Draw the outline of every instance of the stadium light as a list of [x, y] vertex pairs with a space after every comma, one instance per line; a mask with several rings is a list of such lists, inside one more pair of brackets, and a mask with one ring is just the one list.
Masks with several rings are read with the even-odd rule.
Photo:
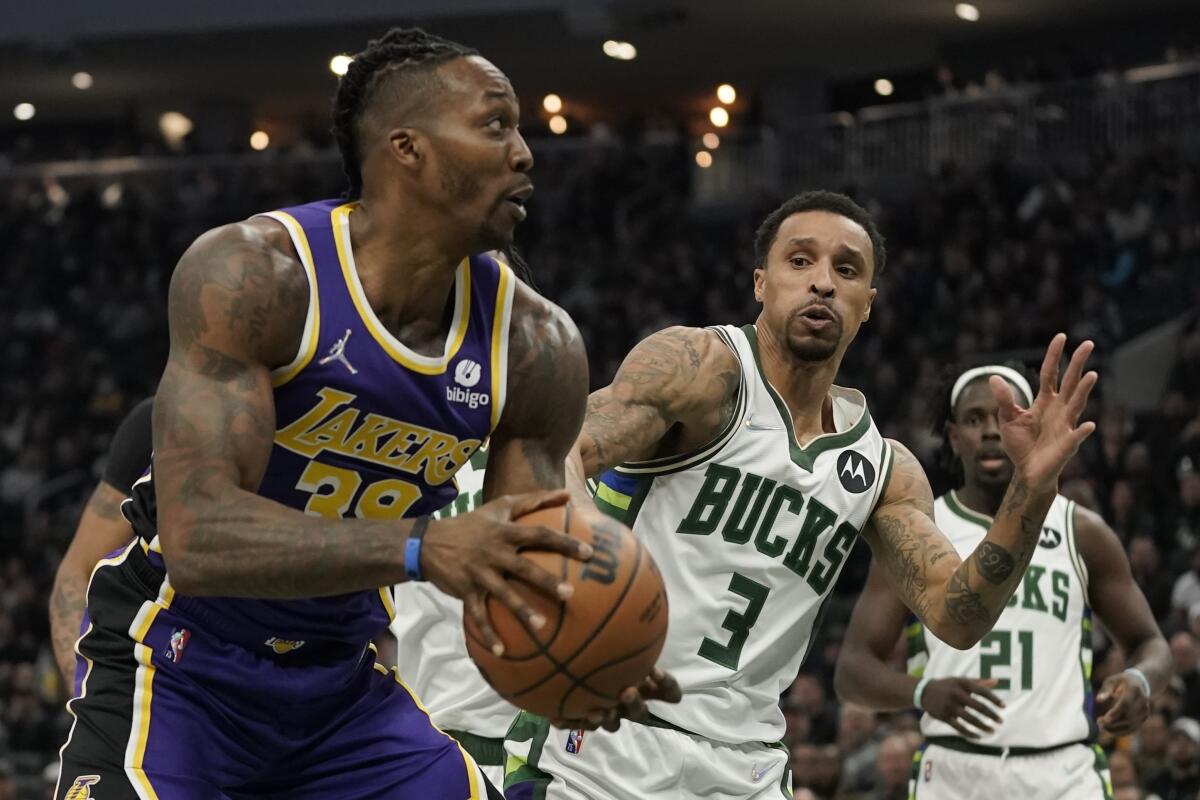
[[727, 105], [732, 104], [736, 99], [737, 94], [735, 88], [729, 84], [722, 84], [716, 88], [716, 95], [720, 103]]
[[720, 145], [720, 138], [715, 132], [706, 132], [702, 138], [702, 140], [704, 147], [710, 150], [716, 150]]
[[331, 58], [329, 65], [329, 69], [336, 75], [340, 77], [346, 74], [353, 59], [349, 56], [342, 53]]
[[566, 132], [568, 125], [566, 118], [560, 114], [554, 114], [549, 121], [549, 128], [551, 132], [557, 135], [560, 135]]
[[194, 126], [193, 122], [188, 116], [176, 111], [167, 111], [160, 116], [158, 121], [160, 133], [170, 148], [179, 149], [182, 145], [183, 139], [192, 131]]
[[552, 93], [547, 95], [543, 98], [542, 105], [544, 110], [551, 114], [557, 114], [563, 109], [563, 102], [560, 96]]
[[722, 107], [716, 106], [711, 109], [709, 113], [709, 118], [713, 125], [719, 128], [722, 128], [728, 125], [730, 119], [728, 111]]
[[707, 169], [712, 165], [713, 161], [712, 155], [708, 150], [703, 150], [695, 153], [695, 159], [696, 163], [700, 168]]
[[968, 3], [958, 3], [955, 7], [955, 12], [957, 17], [965, 21], [972, 22], [978, 21], [980, 17], [979, 9], [975, 5]]
[[17, 104], [13, 110], [13, 114], [16, 119], [20, 121], [27, 121], [31, 119], [35, 116], [36, 110], [35, 106], [31, 103], [25, 102]]
[[256, 130], [250, 137], [249, 142], [250, 146], [253, 150], [260, 151], [264, 150], [269, 146], [270, 142], [269, 134], [264, 131]]
[[629, 42], [613, 40], [607, 40], [602, 44], [602, 49], [605, 54], [610, 57], [617, 60], [634, 60], [637, 56], [637, 51], [635, 46]]
[[888, 96], [892, 95], [894, 91], [894, 87], [891, 81], [885, 78], [879, 78], [874, 83], [874, 89], [877, 94], [881, 96]]
[[91, 88], [93, 84], [93, 76], [89, 73], [85, 71], [77, 71], [71, 78], [72, 85], [79, 90], [87, 90]]

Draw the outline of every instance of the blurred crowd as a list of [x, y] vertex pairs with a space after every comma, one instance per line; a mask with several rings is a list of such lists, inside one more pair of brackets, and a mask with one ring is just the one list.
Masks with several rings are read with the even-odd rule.
[[[1200, 307], [1200, 166], [1196, 153], [1160, 152], [1130, 158], [1098, 153], [1086, 169], [998, 164], [983, 170], [914, 175], [904, 188], [840, 187], [876, 213], [892, 254], [870, 322], [852, 348], [839, 382], [863, 389], [884, 432], [910, 445], [925, 462], [938, 491], [949, 488], [934, 456], [938, 442], [926, 423], [929, 398], [948, 362], [982, 353], [1036, 357], [1056, 330], [1097, 340], [1102, 382], [1088, 413], [1100, 426], [1063, 478], [1074, 496], [1102, 513], [1126, 544], [1135, 575], [1171, 642], [1177, 675], [1140, 735], [1109, 743], [1118, 799], [1193, 797], [1200, 791], [1200, 582], [1200, 328], [1194, 314], [1180, 339], [1166, 392], [1152, 412], [1132, 413], [1104, 385], [1105, 357], [1130, 338]], [[70, 723], [49, 642], [46, 602], [55, 568], [102, 466], [108, 439], [126, 410], [153, 390], [166, 354], [165, 292], [172, 267], [184, 249], [203, 230], [259, 211], [340, 193], [342, 177], [326, 159], [308, 166], [186, 168], [163, 173], [90, 180], [7, 182], [0, 192], [0, 361], [5, 377], [0, 383], [0, 800], [15, 797], [16, 773], [35, 796]], [[541, 290], [573, 314], [590, 349], [593, 386], [606, 382], [634, 341], [664, 325], [751, 321], [755, 316], [750, 245], [756, 222], [781, 198], [767, 197], [736, 213], [702, 214], [689, 204], [690, 154], [680, 144], [538, 150], [537, 190], [518, 242]], [[835, 701], [830, 685], [845, 621], [866, 569], [867, 548], [856, 548], [804, 673], [783, 697], [797, 798], [880, 800], [905, 797], [917, 735], [915, 713], [878, 714]], [[1120, 655], [1099, 636], [1094, 683], [1123, 668]]]

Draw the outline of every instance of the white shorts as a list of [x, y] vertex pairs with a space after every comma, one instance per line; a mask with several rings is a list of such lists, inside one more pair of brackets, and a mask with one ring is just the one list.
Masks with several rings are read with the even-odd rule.
[[504, 741], [507, 755], [505, 786], [506, 800], [671, 800], [702, 798], [709, 800], [790, 800], [792, 793], [788, 751], [781, 745], [754, 743], [736, 745], [718, 742], [675, 729], [625, 722], [617, 732], [593, 731], [581, 734], [552, 728], [546, 720], [523, 712], [517, 718]]
[[959, 751], [933, 743], [914, 754], [914, 766], [910, 786], [909, 800], [994, 800], [998, 798], [1019, 798], [1023, 800], [1112, 800], [1112, 787], [1107, 759], [1101, 747], [1075, 744], [1037, 754], [1003, 756]]

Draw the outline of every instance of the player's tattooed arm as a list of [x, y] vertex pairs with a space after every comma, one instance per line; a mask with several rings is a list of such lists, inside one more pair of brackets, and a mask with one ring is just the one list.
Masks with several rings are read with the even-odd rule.
[[76, 659], [74, 647], [79, 635], [80, 622], [86, 603], [86, 592], [91, 573], [98, 560], [130, 540], [133, 529], [121, 514], [120, 505], [126, 495], [106, 482], [100, 481], [92, 492], [77, 526], [75, 534], [57, 570], [49, 602], [49, 615], [54, 655], [67, 687], [73, 683]]
[[564, 487], [564, 462], [579, 433], [584, 413], [588, 387], [588, 365], [585, 347], [577, 327], [564, 311], [520, 282], [516, 290], [509, 341], [509, 363], [507, 381], [507, 396], [501, 418], [491, 438], [484, 484], [484, 499], [491, 499], [500, 495], [544, 489], [559, 489]]
[[964, 561], [934, 523], [932, 490], [919, 462], [908, 449], [893, 440], [894, 463], [891, 480], [864, 533], [875, 557], [903, 601], [937, 637], [956, 647], [969, 648], [990, 629], [1022, 577], [1033, 552], [1040, 527], [1035, 520], [1044, 518], [1045, 508], [1037, 518], [1022, 514], [1025, 500], [1016, 499], [1028, 496], [1028, 488], [1018, 481], [1011, 488], [999, 517], [1009, 527], [1015, 514], [1020, 519], [1019, 546], [1014, 553], [989, 537]]
[[926, 477], [912, 454], [894, 442], [895, 460], [892, 482], [871, 519], [867, 537], [877, 558], [885, 567], [904, 600], [934, 634], [950, 645], [966, 649], [979, 640], [991, 627], [1019, 583], [1037, 545], [1042, 523], [1057, 492], [1058, 475], [1096, 426], [1091, 422], [1078, 422], [1097, 377], [1095, 372], [1083, 372], [1093, 344], [1086, 341], [1075, 350], [1060, 382], [1059, 365], [1065, 346], [1065, 334], [1053, 338], [1042, 364], [1039, 391], [1028, 409], [1019, 408], [1007, 383], [993, 375], [990, 386], [1000, 407], [1000, 433], [1004, 448], [1014, 464], [1014, 477], [983, 542], [961, 563], [932, 520], [932, 495]]
[[579, 445], [583, 473], [592, 477], [620, 463], [683, 453], [707, 443], [719, 434], [734, 412], [741, 375], [736, 357], [714, 332], [699, 328], [673, 327], [657, 332], [641, 342], [626, 356], [611, 385], [590, 395]]
[[290, 362], [298, 349], [308, 304], [308, 283], [285, 229], [271, 220], [254, 220], [213, 230], [198, 239], [183, 256], [173, 276], [169, 294], [170, 351], [153, 410], [154, 475], [158, 512], [158, 532], [174, 587], [183, 594], [255, 597], [308, 597], [338, 594], [390, 584], [405, 574], [396, 543], [407, 523], [324, 519], [307, 515], [255, 494], [271, 453], [275, 424], [271, 369]]

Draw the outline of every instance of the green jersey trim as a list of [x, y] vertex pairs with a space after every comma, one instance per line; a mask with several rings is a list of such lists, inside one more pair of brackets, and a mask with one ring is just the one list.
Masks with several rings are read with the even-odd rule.
[[466, 731], [456, 730], [446, 730], [445, 733], [458, 741], [479, 766], [505, 766], [505, 752], [502, 738], [492, 738], [480, 736]]
[[956, 490], [951, 490], [942, 496], [946, 499], [947, 506], [950, 511], [964, 520], [984, 528], [985, 530], [989, 529], [994, 520], [990, 516], [977, 512], [966, 507], [957, 497]]
[[[735, 407], [728, 422], [712, 440], [700, 447], [686, 453], [641, 461], [624, 463], [613, 468], [620, 473], [630, 475], [662, 475], [683, 471], [711, 459], [726, 446], [740, 428], [749, 403], [746, 382], [743, 377], [739, 382]], [[705, 329], [714, 333], [733, 353], [741, 368], [740, 375], [744, 375], [746, 367], [742, 363], [735, 344], [722, 329], [715, 327]]]
[[516, 784], [525, 783], [530, 784], [532, 800], [544, 800], [548, 788], [552, 780], [552, 776], [537, 767], [550, 730], [550, 722], [541, 717], [522, 711], [515, 718], [505, 738], [506, 741], [521, 742], [529, 741], [531, 744], [528, 759], [523, 759], [518, 756], [508, 755], [505, 764], [504, 790], [507, 790]]
[[869, 412], [864, 402], [863, 411], [857, 422], [846, 431], [822, 434], [814, 438], [805, 448], [799, 445], [794, 429], [790, 411], [763, 371], [756, 327], [751, 323], [742, 328], [749, 342], [759, 375], [775, 405], [786, 428], [789, 438], [789, 448], [791, 459], [796, 465], [809, 472], [813, 471], [815, 460], [824, 452], [847, 447], [859, 440], [870, 429], [871, 421]]

